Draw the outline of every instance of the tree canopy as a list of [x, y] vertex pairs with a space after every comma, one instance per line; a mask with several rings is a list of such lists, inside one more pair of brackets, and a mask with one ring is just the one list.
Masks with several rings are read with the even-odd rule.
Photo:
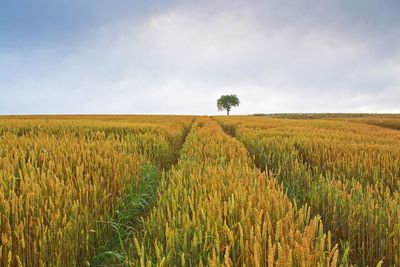
[[227, 110], [227, 115], [229, 116], [230, 111], [232, 107], [234, 107], [239, 106], [240, 102], [237, 96], [232, 94], [230, 95], [222, 95], [217, 101], [218, 112], [219, 111]]

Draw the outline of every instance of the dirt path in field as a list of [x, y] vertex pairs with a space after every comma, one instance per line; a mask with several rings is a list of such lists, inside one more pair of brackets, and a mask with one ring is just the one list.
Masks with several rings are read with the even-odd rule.
[[[342, 187], [342, 181], [331, 179], [329, 175], [320, 175], [318, 171], [312, 167], [312, 162], [306, 160], [306, 155], [303, 150], [294, 144], [292, 148], [294, 154], [289, 154], [286, 161], [279, 162], [278, 167], [273, 165], [275, 158], [271, 159], [271, 165], [263, 159], [263, 155], [269, 155], [267, 151], [254, 149], [252, 142], [246, 142], [245, 133], [237, 131], [236, 127], [231, 124], [213, 118], [224, 130], [226, 134], [235, 138], [245, 146], [250, 154], [254, 154], [253, 160], [255, 165], [261, 170], [271, 172], [284, 187], [286, 193], [293, 202], [303, 206], [308, 205], [311, 209], [311, 216], [321, 216], [325, 228], [332, 233], [332, 241], [339, 244], [339, 249], [347, 257], [340, 260], [347, 264], [351, 263], [363, 266], [367, 265], [374, 266], [384, 263], [388, 266], [395, 266], [399, 258], [395, 255], [398, 247], [397, 239], [390, 239], [390, 226], [385, 226], [385, 219], [380, 220], [384, 223], [376, 223], [380, 228], [371, 232], [365, 229], [374, 229], [374, 223], [370, 222], [369, 215], [366, 211], [377, 214], [390, 214], [391, 210], [387, 209], [388, 204], [376, 201], [365, 189], [359, 190], [359, 187], [351, 187], [350, 183]], [[397, 212], [393, 211], [393, 215], [388, 215], [391, 221], [388, 225], [396, 225]], [[271, 155], [285, 155], [282, 151], [272, 149]], [[396, 199], [387, 197], [387, 203], [396, 203]], [[352, 228], [350, 222], [355, 222], [362, 226]], [[364, 247], [365, 239], [369, 241], [369, 249]], [[381, 245], [380, 239], [390, 240], [385, 244]], [[337, 222], [337, 218], [341, 218], [344, 223]], [[377, 216], [374, 218], [386, 218], [383, 216]], [[346, 200], [341, 199], [346, 195]], [[388, 233], [386, 234], [375, 234], [377, 233]], [[372, 248], [375, 252], [370, 252]], [[265, 164], [268, 164], [268, 169]]]
[[[323, 232], [322, 223], [319, 217], [310, 218], [308, 208], [296, 208], [273, 177], [255, 167], [250, 155], [243, 143], [225, 133], [220, 125], [207, 116], [197, 119], [181, 151], [181, 156], [176, 165], [161, 182], [157, 203], [143, 223], [143, 230], [133, 234], [127, 264], [146, 266], [228, 266], [271, 266], [276, 262], [288, 262], [287, 266], [295, 265], [316, 266], [318, 262], [325, 262], [327, 266], [336, 266], [338, 255], [337, 246], [332, 246]], [[276, 253], [278, 247], [289, 248], [282, 252]]]
[[107, 240], [106, 243], [97, 248], [95, 254], [89, 265], [98, 266], [120, 266], [124, 264], [125, 260], [128, 255], [129, 239], [133, 232], [140, 232], [143, 228], [143, 223], [157, 200], [159, 183], [162, 179], [166, 179], [168, 173], [178, 161], [180, 157], [180, 152], [185, 142], [187, 135], [189, 134], [196, 119], [194, 118], [188, 127], [183, 130], [182, 140], [171, 164], [162, 169], [153, 165], [144, 165], [139, 175], [143, 178], [139, 189], [127, 190], [122, 197], [123, 206], [117, 209], [116, 217], [107, 222], [110, 227], [112, 240]]

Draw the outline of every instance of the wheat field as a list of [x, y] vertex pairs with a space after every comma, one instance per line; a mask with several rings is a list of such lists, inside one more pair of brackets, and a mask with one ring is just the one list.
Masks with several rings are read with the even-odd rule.
[[400, 119], [395, 116], [312, 118], [282, 118], [243, 116], [144, 116], [112, 115], [66, 116], [0, 116], [0, 266], [400, 266], [400, 131]]

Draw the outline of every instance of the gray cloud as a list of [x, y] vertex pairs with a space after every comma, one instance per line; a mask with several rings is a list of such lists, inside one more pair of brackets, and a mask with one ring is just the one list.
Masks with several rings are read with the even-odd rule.
[[[265, 1], [210, 1], [163, 5], [156, 3], [144, 7], [137, 5], [131, 15], [122, 8], [125, 4], [114, 8], [110, 15], [101, 10], [99, 17], [107, 19], [92, 19], [89, 26], [83, 25], [81, 30], [72, 27], [71, 31], [76, 38], [65, 37], [67, 45], [62, 45], [62, 39], [34, 44], [28, 50], [26, 45], [0, 49], [0, 113], [151, 113], [216, 114], [215, 102], [218, 96], [225, 93], [237, 93], [243, 103], [233, 113], [280, 112], [400, 112], [400, 83], [399, 18], [396, 14], [400, 8], [396, 1], [388, 1], [383, 4], [376, 1], [281, 1]], [[12, 44], [13, 36], [7, 36], [5, 40]]]

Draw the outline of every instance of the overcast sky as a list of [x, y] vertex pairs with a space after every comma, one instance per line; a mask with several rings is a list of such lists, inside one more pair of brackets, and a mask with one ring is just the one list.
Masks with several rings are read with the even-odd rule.
[[315, 0], [221, 1], [189, 1], [31, 0], [0, 0], [0, 114], [75, 113], [193, 114], [217, 114], [216, 101], [221, 94], [237, 94], [242, 103], [239, 108], [233, 109], [232, 114], [296, 112], [400, 112], [400, 0], [348, 0], [326, 1]]

